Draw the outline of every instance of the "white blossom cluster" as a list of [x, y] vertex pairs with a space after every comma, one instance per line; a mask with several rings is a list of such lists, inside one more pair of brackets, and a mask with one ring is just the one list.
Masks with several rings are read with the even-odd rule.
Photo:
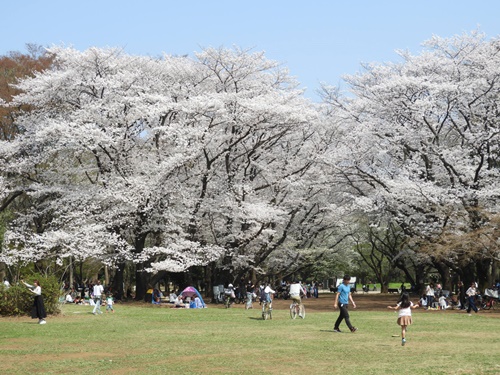
[[[325, 99], [332, 117], [342, 116], [342, 154], [332, 152], [325, 161], [333, 171], [341, 171], [338, 175], [350, 188], [347, 192], [360, 210], [371, 215], [374, 223], [388, 215], [399, 224], [414, 245], [436, 242], [445, 234], [464, 235], [484, 227], [492, 216], [498, 216], [500, 208], [500, 197], [498, 189], [500, 178], [500, 128], [498, 119], [500, 91], [500, 70], [499, 39], [485, 40], [485, 36], [477, 32], [446, 39], [435, 37], [425, 43], [426, 52], [416, 56], [404, 51], [399, 52], [403, 62], [397, 64], [365, 65], [366, 71], [357, 75], [344, 77], [352, 90], [349, 98], [340, 97], [336, 88], [324, 87]], [[488, 251], [498, 257], [498, 246]]]
[[[65, 257], [96, 258], [111, 265], [127, 260], [134, 261], [142, 271], [179, 271], [213, 262], [228, 270], [249, 269], [290, 272], [302, 262], [326, 255], [364, 224], [373, 229], [395, 221], [408, 237], [406, 251], [439, 239], [445, 233], [464, 234], [489, 224], [489, 218], [499, 214], [499, 152], [500, 41], [475, 32], [448, 39], [435, 37], [426, 43], [427, 51], [416, 56], [400, 50], [401, 63], [367, 64], [364, 72], [345, 78], [351, 92], [345, 96], [338, 88], [322, 86], [323, 103], [319, 106], [305, 99], [287, 70], [259, 53], [237, 49], [204, 49], [193, 58], [166, 56], [160, 59], [127, 55], [122, 50], [92, 48], [82, 52], [57, 46], [48, 51], [56, 57], [51, 69], [22, 80], [17, 87], [22, 91], [9, 106], [29, 105], [30, 109], [16, 119], [22, 134], [0, 144], [0, 201], [17, 200], [16, 216], [6, 234], [0, 260], [9, 263], [28, 262], [49, 257], [62, 261]], [[344, 247], [341, 254], [353, 255]]]
[[55, 56], [53, 68], [23, 80], [17, 86], [22, 92], [10, 105], [29, 105], [31, 109], [16, 120], [23, 132], [13, 140], [1, 144], [0, 159], [3, 164], [0, 189], [2, 200], [19, 193], [28, 204], [18, 211], [6, 236], [0, 260], [10, 264], [52, 257], [58, 261], [71, 256], [78, 259], [95, 258], [112, 265], [127, 260], [134, 261], [139, 269], [154, 272], [161, 270], [180, 272], [194, 265], [203, 265], [229, 255], [232, 267], [257, 267], [272, 255], [274, 249], [293, 239], [298, 226], [304, 241], [309, 241], [324, 229], [321, 223], [331, 213], [325, 204], [331, 192], [326, 191], [316, 159], [326, 148], [316, 109], [295, 89], [296, 83], [279, 64], [265, 59], [263, 54], [240, 50], [207, 49], [196, 55], [196, 59], [167, 56], [161, 59], [127, 55], [122, 50], [92, 48], [82, 52], [70, 48], [54, 47], [48, 51]]

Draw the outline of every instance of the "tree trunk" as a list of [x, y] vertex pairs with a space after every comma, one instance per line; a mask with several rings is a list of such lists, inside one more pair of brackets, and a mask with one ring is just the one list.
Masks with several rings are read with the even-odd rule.
[[147, 287], [146, 283], [145, 274], [142, 270], [143, 266], [143, 262], [136, 265], [135, 277], [136, 275], [136, 291], [135, 300], [138, 301], [143, 301], [147, 302], [146, 299]]
[[70, 288], [74, 288], [75, 287], [74, 278], [74, 267], [73, 258], [71, 255], [69, 258], [69, 284]]
[[405, 275], [406, 280], [408, 283], [409, 281], [411, 285], [416, 286], [416, 281], [408, 268], [402, 263], [400, 264], [396, 264], [396, 267], [402, 271]]
[[[209, 281], [207, 284], [207, 289], [206, 294], [207, 292], [207, 297], [212, 297], [210, 298], [214, 299], [213, 288], [214, 286], [218, 285], [216, 278], [217, 276], [216, 269], [216, 265], [214, 261], [207, 266], [207, 279], [209, 279]], [[210, 285], [210, 288], [208, 288], [208, 285]]]
[[105, 286], [109, 286], [110, 282], [109, 274], [109, 270], [107, 265], [104, 266], [105, 278]]
[[416, 285], [415, 285], [417, 293], [421, 295], [425, 289], [425, 266], [421, 264], [416, 264], [415, 267], [415, 275]]
[[[135, 300], [140, 301], [144, 300], [145, 301], [147, 289], [148, 288], [147, 281], [147, 276], [143, 270], [145, 265], [143, 262], [136, 264], [136, 269], [135, 273], [136, 279], [136, 291]], [[147, 235], [148, 234], [141, 234], [137, 236], [135, 243], [135, 247], [134, 252], [139, 254], [143, 251]]]
[[434, 262], [434, 266], [440, 275], [443, 290], [447, 290], [451, 291], [452, 289], [450, 270], [448, 266], [441, 262]]
[[478, 283], [479, 289], [479, 290], [484, 291], [484, 289], [491, 286], [492, 285], [488, 282], [491, 278], [492, 264], [492, 260], [490, 259], [482, 259], [484, 260], [479, 260], [476, 262], [477, 278], [475, 281]]
[[388, 293], [389, 285], [388, 274], [384, 275], [381, 275], [381, 293]]
[[475, 268], [473, 263], [469, 263], [463, 270], [463, 278], [462, 280], [465, 286], [466, 291], [467, 289], [475, 279]]
[[[7, 277], [7, 269], [4, 262], [0, 262], [0, 282], [3, 282], [4, 278]], [[12, 281], [11, 279], [10, 281]]]
[[491, 279], [488, 287], [490, 287], [500, 278], [499, 262], [495, 260], [493, 260], [492, 263], [491, 275]]
[[213, 297], [213, 292], [212, 294], [213, 287], [211, 273], [211, 264], [207, 264], [209, 265], [204, 266], [204, 281], [205, 289], [203, 297], [207, 298]]
[[124, 275], [125, 263], [120, 263], [115, 271], [114, 276], [112, 280], [112, 290], [113, 290], [115, 294], [115, 298], [118, 300], [122, 300], [125, 294], [123, 289], [124, 285]]

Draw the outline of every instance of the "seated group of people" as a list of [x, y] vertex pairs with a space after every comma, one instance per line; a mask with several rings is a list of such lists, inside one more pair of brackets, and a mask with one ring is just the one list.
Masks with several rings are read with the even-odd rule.
[[456, 301], [456, 295], [454, 299], [452, 298], [451, 304], [444, 295], [441, 295], [438, 299], [433, 301], [432, 306], [427, 306], [428, 304], [428, 300], [426, 295], [423, 295], [419, 301], [419, 305], [424, 308], [432, 308], [442, 310], [449, 309], [447, 308], [453, 307]]
[[[69, 293], [68, 293], [65, 298], [65, 303], [72, 303], [80, 305], [87, 305], [94, 306], [95, 302], [93, 298], [82, 298], [78, 295], [74, 297]], [[109, 305], [109, 300], [113, 301], [113, 297], [109, 294], [108, 296], [101, 298], [101, 304], [104, 305], [108, 303]]]
[[[182, 294], [178, 295], [174, 292], [169, 294], [168, 302], [172, 308], [204, 308], [203, 304], [198, 296], [186, 297], [182, 296]], [[152, 295], [152, 304], [160, 304], [163, 299], [163, 293], [157, 289], [154, 289]]]
[[79, 296], [74, 297], [74, 298], [69, 294], [67, 294], [65, 299], [65, 303], [72, 303], [80, 305], [89, 305], [94, 306], [95, 304], [93, 298], [82, 298]]
[[428, 302], [427, 301], [427, 297], [425, 294], [420, 298], [419, 303], [418, 303], [420, 307], [433, 309], [440, 310], [445, 310], [451, 308], [456, 308], [460, 303], [455, 295], [451, 296], [451, 300], [449, 300], [443, 295], [442, 295], [438, 298], [434, 299], [432, 303], [432, 306], [427, 306]]
[[[65, 298], [65, 303], [85, 304], [85, 299], [81, 298], [80, 296], [76, 296], [74, 297], [69, 293], [68, 293]], [[88, 305], [88, 300], [87, 303]]]
[[[188, 297], [183, 297], [182, 294], [177, 296], [175, 292], [171, 292], [169, 296], [169, 302], [173, 308], [204, 308], [203, 304], [198, 296], [194, 296], [194, 298]], [[95, 305], [93, 298], [86, 299], [79, 296], [72, 296], [72, 293], [68, 293], [65, 298], [65, 303], [72, 303], [84, 305]], [[152, 295], [152, 302], [155, 304], [160, 304], [164, 295], [158, 289], [154, 289]], [[102, 300], [103, 305], [105, 302], [105, 297]]]
[[170, 307], [175, 308], [204, 308], [203, 304], [198, 296], [194, 296], [194, 298], [188, 297], [183, 297], [182, 294], [177, 296], [174, 292], [169, 295], [169, 302], [173, 305]]

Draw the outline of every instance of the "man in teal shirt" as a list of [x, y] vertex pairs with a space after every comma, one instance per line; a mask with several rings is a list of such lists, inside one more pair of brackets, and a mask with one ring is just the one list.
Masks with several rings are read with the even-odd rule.
[[346, 275], [343, 278], [343, 283], [339, 285], [336, 295], [335, 299], [334, 308], [340, 307], [340, 313], [338, 318], [335, 323], [334, 332], [341, 332], [339, 327], [341, 323], [344, 318], [347, 325], [351, 332], [357, 331], [357, 328], [353, 326], [350, 322], [348, 310], [348, 304], [350, 300], [354, 308], [357, 308], [355, 302], [353, 301], [349, 283], [350, 279], [350, 276]]

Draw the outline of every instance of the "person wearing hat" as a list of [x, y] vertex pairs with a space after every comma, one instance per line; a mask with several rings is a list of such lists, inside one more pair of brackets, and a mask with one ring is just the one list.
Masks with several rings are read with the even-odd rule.
[[341, 323], [344, 318], [347, 325], [351, 332], [356, 332], [357, 328], [353, 326], [350, 321], [348, 309], [349, 300], [356, 309], [356, 305], [352, 298], [352, 294], [350, 290], [349, 280], [350, 282], [350, 276], [346, 275], [343, 278], [343, 282], [339, 286], [335, 298], [334, 308], [337, 309], [338, 306], [340, 308], [340, 312], [339, 316], [336, 321], [334, 327], [334, 332], [341, 332], [340, 327]]
[[230, 307], [230, 306], [234, 301], [236, 297], [236, 296], [233, 284], [229, 282], [228, 287], [228, 288], [224, 290], [225, 298], [225, 304], [226, 308]]

